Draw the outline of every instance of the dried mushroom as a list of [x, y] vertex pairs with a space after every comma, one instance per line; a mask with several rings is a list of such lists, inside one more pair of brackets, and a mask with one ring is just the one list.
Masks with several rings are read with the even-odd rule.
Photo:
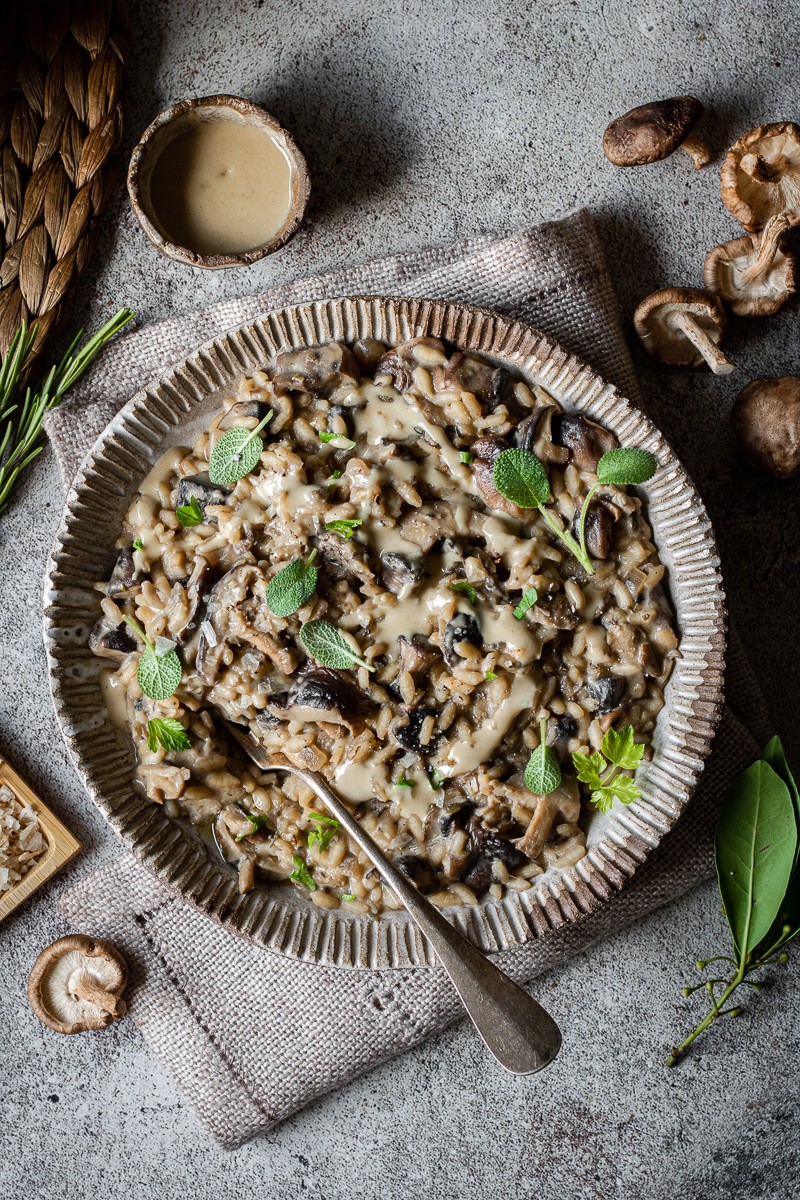
[[784, 212], [790, 213], [794, 222], [800, 221], [800, 126], [791, 121], [757, 126], [734, 143], [723, 162], [720, 179], [722, 201], [731, 214], [751, 233], [762, 229], [770, 218]]
[[680, 96], [638, 106], [611, 122], [604, 133], [603, 150], [608, 160], [617, 166], [626, 167], [649, 164], [666, 158], [680, 148], [690, 155], [697, 170], [706, 165], [712, 160], [708, 147], [692, 130], [704, 111], [703, 103], [691, 96]]
[[781, 245], [783, 235], [794, 222], [791, 213], [784, 212], [770, 218], [759, 234], [745, 235], [717, 246], [707, 254], [704, 270], [704, 282], [709, 290], [719, 295], [736, 316], [763, 316], [776, 312], [797, 289], [797, 261], [795, 255]]
[[657, 360], [672, 366], [698, 367], [706, 363], [716, 375], [727, 375], [734, 369], [734, 364], [718, 349], [726, 328], [725, 314], [721, 304], [714, 295], [701, 289], [674, 287], [657, 291], [640, 302], [634, 313], [634, 325], [645, 349]]
[[126, 1003], [120, 998], [129, 978], [127, 964], [119, 950], [109, 942], [80, 935], [73, 935], [58, 940], [41, 952], [30, 973], [28, 983], [28, 997], [32, 1008], [43, 1023], [58, 1033], [69, 1034], [104, 1028], [126, 1013]]
[[800, 377], [787, 376], [755, 379], [740, 392], [732, 410], [731, 419], [738, 451], [743, 459], [757, 469], [782, 480], [792, 478], [800, 473]]

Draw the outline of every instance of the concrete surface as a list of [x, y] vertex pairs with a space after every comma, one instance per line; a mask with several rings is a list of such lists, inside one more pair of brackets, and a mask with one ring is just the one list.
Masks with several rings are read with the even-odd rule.
[[[54, 461], [44, 453], [0, 527], [1, 747], [75, 829], [87, 848], [77, 863], [0, 928], [0, 1190], [11, 1200], [45, 1197], [215, 1198], [235, 1193], [278, 1198], [468, 1200], [626, 1197], [785, 1200], [800, 1193], [796, 963], [774, 974], [775, 985], [750, 1003], [746, 1017], [717, 1027], [678, 1070], [663, 1069], [664, 1050], [692, 1026], [701, 1008], [678, 995], [695, 958], [722, 948], [723, 928], [713, 887], [707, 886], [544, 979], [541, 991], [567, 1033], [558, 1063], [538, 1079], [515, 1080], [495, 1070], [466, 1028], [458, 1028], [311, 1107], [267, 1136], [227, 1157], [208, 1143], [129, 1021], [102, 1035], [60, 1040], [40, 1027], [26, 1006], [23, 979], [39, 948], [66, 930], [54, 910], [59, 889], [119, 850], [81, 790], [52, 719], [40, 640], [40, 579], [61, 506]], [[703, 125], [718, 155], [742, 132], [761, 121], [798, 117], [800, 90], [795, 57], [800, 13], [791, 0], [694, 6], [681, 1], [462, 0], [458, 3], [224, 0], [131, 0], [135, 42], [128, 85], [128, 144], [160, 108], [183, 96], [229, 90], [262, 101], [293, 129], [308, 158], [317, 197], [313, 217], [297, 239], [275, 258], [247, 270], [205, 274], [167, 263], [146, 243], [121, 192], [104, 221], [99, 246], [73, 317], [94, 324], [124, 302], [146, 321], [309, 272], [479, 231], [519, 225], [580, 203], [592, 208], [600, 224], [624, 312], [656, 285], [698, 282], [706, 249], [739, 232], [718, 200], [718, 164], [696, 175], [685, 155], [639, 171], [617, 172], [599, 153], [607, 119], [646, 99], [691, 91], [711, 109]], [[662, 427], [694, 476], [717, 523], [734, 617], [745, 632], [779, 728], [800, 763], [796, 717], [799, 486], [764, 483], [740, 467], [731, 454], [727, 414], [735, 392], [753, 375], [800, 371], [796, 305], [773, 318], [735, 324], [728, 343], [740, 369], [728, 380], [657, 369], [637, 351], [647, 410]]]

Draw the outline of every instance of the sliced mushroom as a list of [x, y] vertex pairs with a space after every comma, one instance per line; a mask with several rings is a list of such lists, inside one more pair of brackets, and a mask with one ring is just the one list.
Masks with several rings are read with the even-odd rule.
[[423, 670], [427, 670], [434, 662], [438, 656], [438, 652], [422, 635], [414, 634], [410, 639], [402, 635], [397, 639], [399, 650], [399, 673], [409, 672], [412, 676]]
[[123, 623], [115, 627], [102, 620], [93, 627], [89, 637], [89, 648], [95, 655], [121, 662], [125, 657], [136, 649], [136, 644]]
[[137, 582], [137, 574], [132, 547], [126, 547], [120, 553], [111, 574], [107, 588], [107, 595], [114, 598], [130, 596], [141, 589], [141, 584]]
[[479, 648], [483, 647], [483, 640], [480, 628], [477, 621], [473, 615], [466, 613], [459, 612], [448, 622], [445, 628], [443, 642], [443, 649], [445, 660], [451, 666], [455, 666], [462, 659], [456, 652], [455, 647], [462, 643], [469, 643]]
[[513, 395], [513, 382], [506, 368], [494, 365], [484, 358], [459, 351], [452, 355], [445, 366], [435, 369], [433, 377], [434, 390], [439, 391], [460, 390], [472, 393], [486, 410], [493, 413], [500, 404], [508, 404]]
[[201, 626], [196, 659], [196, 668], [207, 685], [213, 684], [222, 662], [230, 629], [233, 612], [248, 596], [257, 582], [263, 582], [263, 576], [256, 564], [246, 561], [241, 561], [233, 566], [214, 586], [208, 598], [206, 617]]
[[783, 481], [800, 474], [800, 376], [779, 377], [755, 379], [741, 391], [733, 407], [731, 418], [737, 449], [742, 458], [755, 468]]
[[289, 691], [273, 698], [266, 706], [268, 712], [282, 719], [316, 723], [320, 721], [344, 726], [354, 731], [363, 727], [363, 718], [375, 706], [371, 698], [341, 672], [331, 669], [318, 667], [308, 670], [297, 680]]
[[430, 717], [436, 719], [437, 714], [433, 709], [425, 708], [417, 708], [411, 712], [405, 725], [395, 725], [392, 731], [398, 744], [413, 753], [419, 755], [432, 752], [440, 736], [436, 733], [424, 744], [421, 739], [423, 728]]
[[364, 338], [355, 340], [352, 346], [353, 353], [361, 369], [364, 374], [374, 374], [378, 363], [387, 351], [386, 345], [382, 342], [372, 338]]
[[784, 212], [769, 218], [760, 234], [746, 235], [719, 245], [710, 251], [705, 260], [704, 279], [707, 288], [721, 297], [733, 313], [740, 316], [757, 316], [770, 315], [779, 309], [797, 290], [797, 259], [792, 252], [781, 245], [782, 237], [794, 222], [791, 214]]
[[32, 1008], [42, 1022], [57, 1033], [70, 1034], [104, 1028], [126, 1012], [126, 1003], [120, 998], [128, 980], [127, 963], [118, 949], [109, 942], [80, 935], [72, 935], [58, 940], [41, 952], [33, 966], [28, 979], [28, 997]]
[[562, 412], [555, 415], [552, 421], [552, 437], [555, 444], [566, 448], [573, 463], [581, 470], [596, 471], [600, 458], [607, 452], [618, 447], [619, 443], [615, 435], [609, 430], [577, 412]]
[[227, 503], [228, 491], [211, 483], [208, 473], [202, 473], [182, 478], [178, 486], [175, 502], [175, 508], [189, 505], [193, 497], [196, 500], [204, 516], [207, 505], [221, 505]]
[[645, 349], [660, 362], [676, 366], [699, 367], [705, 362], [716, 375], [728, 375], [735, 366], [719, 349], [726, 327], [725, 315], [721, 303], [712, 293], [700, 289], [676, 287], [657, 291], [641, 301], [634, 313], [634, 325]]
[[287, 351], [276, 356], [272, 385], [277, 396], [293, 391], [304, 391], [330, 399], [340, 392], [352, 390], [360, 380], [361, 374], [357, 360], [348, 347], [343, 343], [332, 341], [319, 346]]
[[404, 343], [388, 351], [379, 362], [375, 369], [376, 375], [389, 375], [395, 388], [402, 393], [411, 386], [414, 371], [418, 366], [429, 370], [443, 366], [447, 359], [445, 346], [439, 339], [431, 337], [419, 337]]
[[577, 723], [574, 717], [568, 714], [563, 714], [551, 719], [548, 723], [546, 743], [558, 752], [564, 752], [568, 743], [577, 734]]
[[751, 233], [762, 229], [771, 217], [787, 211], [795, 224], [800, 218], [800, 126], [793, 122], [780, 122], [758, 126], [736, 141], [728, 152], [721, 169], [720, 184], [722, 201], [734, 217]]
[[227, 431], [236, 428], [254, 429], [269, 413], [271, 406], [266, 400], [254, 398], [234, 404], [217, 424], [218, 430]]
[[184, 624], [173, 632], [177, 640], [183, 642], [192, 637], [202, 622], [214, 583], [217, 577], [217, 571], [202, 556], [198, 556], [194, 569], [186, 585], [188, 607]]
[[625, 693], [626, 687], [625, 679], [620, 677], [606, 675], [587, 681], [587, 690], [596, 703], [594, 711], [595, 716], [603, 715], [619, 707]]
[[[599, 503], [592, 503], [586, 516], [585, 529], [586, 546], [589, 553], [593, 558], [604, 561], [610, 556], [613, 534], [613, 525], [611, 516], [607, 508]], [[580, 515], [582, 510], [583, 502], [579, 500], [572, 526], [572, 534], [577, 538], [579, 534]]]
[[393, 594], [399, 597], [405, 598], [413, 591], [413, 587], [425, 574], [424, 564], [419, 560], [413, 560], [399, 553], [392, 551], [383, 551], [380, 556], [382, 566], [381, 581], [384, 587]]
[[556, 442], [553, 433], [562, 413], [555, 405], [545, 404], [536, 409], [522, 420], [515, 429], [511, 438], [513, 445], [532, 452], [543, 462], [561, 465], [567, 462], [569, 456], [567, 450]]
[[691, 96], [680, 96], [638, 106], [611, 122], [605, 131], [603, 139], [603, 149], [608, 160], [618, 167], [629, 167], [652, 163], [666, 158], [680, 148], [690, 155], [697, 170], [711, 162], [711, 155], [705, 142], [691, 131], [704, 112], [703, 103]]
[[517, 844], [521, 852], [530, 860], [535, 860], [540, 856], [551, 833], [556, 817], [560, 812], [566, 821], [573, 822], [577, 820], [580, 814], [580, 797], [577, 777], [573, 775], [564, 776], [559, 787], [549, 794], [537, 796], [534, 813], [524, 834]]
[[435, 872], [420, 856], [413, 854], [405, 854], [395, 859], [395, 864], [400, 871], [415, 884], [418, 890], [425, 892], [434, 891], [440, 886]]
[[509, 448], [509, 444], [504, 438], [493, 435], [487, 435], [474, 442], [471, 448], [474, 458], [471, 469], [474, 480], [486, 503], [491, 508], [498, 509], [523, 521], [529, 514], [500, 493], [495, 485], [493, 471], [494, 463], [499, 455]]

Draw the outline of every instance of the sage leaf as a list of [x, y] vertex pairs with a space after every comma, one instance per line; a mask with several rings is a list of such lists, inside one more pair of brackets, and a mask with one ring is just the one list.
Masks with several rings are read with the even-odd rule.
[[552, 749], [546, 746], [546, 720], [542, 719], [540, 723], [540, 743], [532, 752], [525, 770], [524, 776], [526, 787], [535, 794], [546, 795], [554, 791], [561, 783], [562, 775], [559, 763]]
[[244, 477], [256, 468], [263, 451], [263, 441], [259, 434], [274, 415], [271, 410], [262, 421], [251, 431], [241, 427], [227, 431], [216, 445], [209, 462], [209, 476], [213, 484], [232, 484]]
[[597, 479], [600, 484], [610, 484], [620, 486], [634, 485], [646, 482], [655, 474], [658, 465], [656, 459], [650, 452], [635, 448], [619, 448], [607, 452], [600, 459], [597, 470]]
[[351, 669], [354, 663], [363, 666], [370, 672], [376, 670], [358, 655], [335, 625], [324, 620], [314, 620], [302, 625], [299, 634], [299, 640], [311, 657], [322, 665], [336, 669]]
[[316, 589], [318, 574], [317, 568], [311, 565], [318, 551], [313, 550], [307, 561], [301, 558], [295, 559], [277, 573], [270, 582], [266, 590], [266, 602], [273, 614], [279, 617], [289, 617], [311, 599]]
[[524, 509], [537, 508], [546, 503], [550, 495], [549, 481], [544, 467], [534, 454], [522, 448], [516, 447], [502, 452], [495, 461], [493, 469], [493, 478], [496, 489], [506, 498]]
[[787, 785], [767, 762], [759, 760], [736, 779], [726, 795], [716, 833], [715, 850], [719, 890], [735, 947], [740, 957], [748, 955], [768, 932], [780, 910], [792, 870], [798, 835], [792, 798]]
[[182, 668], [177, 653], [173, 650], [163, 655], [158, 655], [153, 647], [147, 645], [141, 653], [137, 669], [137, 681], [142, 692], [151, 699], [165, 700], [173, 694], [181, 682]]

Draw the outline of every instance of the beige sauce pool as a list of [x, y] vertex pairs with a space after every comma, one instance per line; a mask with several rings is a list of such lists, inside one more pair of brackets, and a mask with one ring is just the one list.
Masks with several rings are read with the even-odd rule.
[[282, 227], [291, 208], [291, 167], [279, 144], [263, 130], [228, 118], [200, 123], [168, 144], [156, 162], [151, 179], [151, 204], [165, 233], [175, 243], [204, 254], [237, 254], [269, 241]]

